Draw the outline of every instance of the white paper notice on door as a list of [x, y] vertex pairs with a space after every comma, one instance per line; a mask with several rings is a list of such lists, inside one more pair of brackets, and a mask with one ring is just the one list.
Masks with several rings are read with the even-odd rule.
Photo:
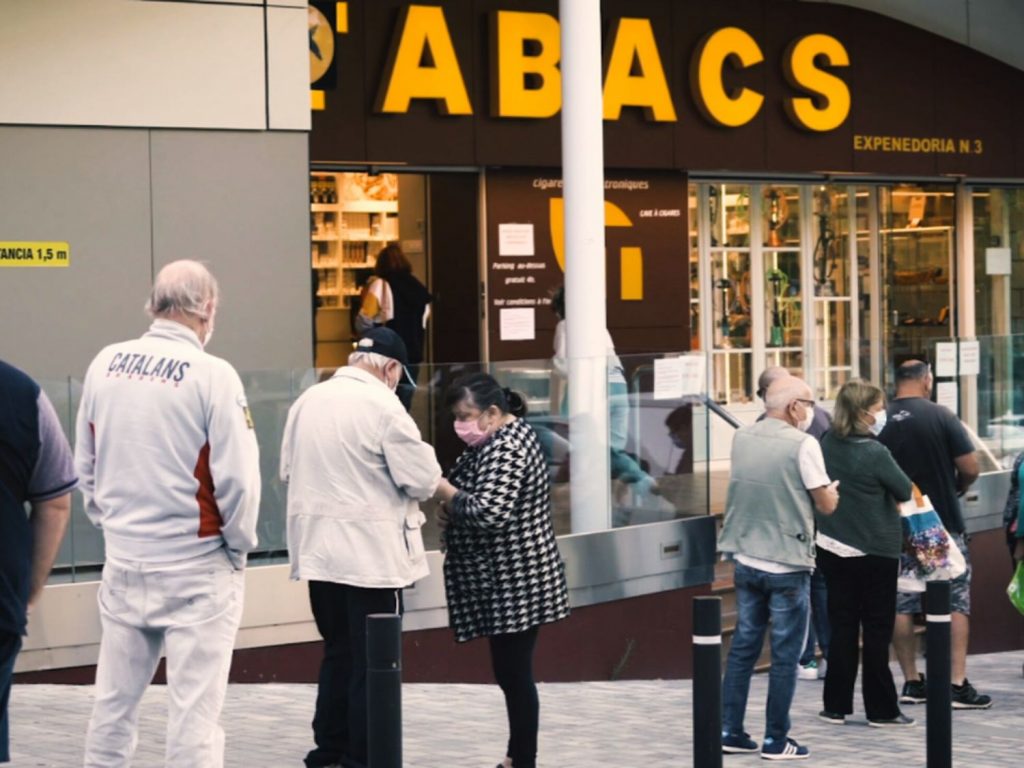
[[937, 342], [935, 348], [935, 362], [934, 375], [940, 377], [952, 377], [957, 375], [957, 346], [955, 342]]
[[535, 256], [534, 237], [534, 224], [502, 223], [498, 225], [498, 255], [502, 257]]
[[958, 412], [958, 386], [956, 382], [938, 382], [936, 385], [936, 403], [945, 406], [955, 414]]
[[975, 375], [980, 373], [980, 342], [976, 341], [964, 341], [960, 342], [959, 356], [959, 373], [962, 375]]
[[706, 382], [706, 361], [703, 354], [685, 355], [679, 358], [679, 364], [681, 369], [682, 387], [682, 395], [691, 395], [698, 396], [704, 394]]
[[499, 331], [500, 339], [504, 341], [527, 340], [535, 340], [535, 308], [529, 307], [527, 308], [503, 308], [499, 310]]
[[653, 396], [655, 400], [676, 399], [682, 397], [684, 389], [684, 376], [680, 358], [662, 358], [654, 360], [654, 386]]

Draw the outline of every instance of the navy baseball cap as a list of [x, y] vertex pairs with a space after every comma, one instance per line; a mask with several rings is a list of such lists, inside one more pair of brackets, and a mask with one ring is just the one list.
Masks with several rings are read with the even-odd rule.
[[360, 338], [355, 347], [356, 352], [372, 352], [398, 361], [402, 366], [406, 377], [410, 384], [416, 385], [407, 367], [408, 361], [406, 346], [400, 336], [389, 328], [381, 326], [370, 329]]

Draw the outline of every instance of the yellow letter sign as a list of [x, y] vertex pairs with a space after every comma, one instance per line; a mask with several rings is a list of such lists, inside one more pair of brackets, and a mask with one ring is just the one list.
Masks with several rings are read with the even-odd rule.
[[816, 95], [818, 103], [824, 102], [824, 106], [817, 107], [814, 99], [805, 97], [788, 99], [785, 104], [786, 112], [798, 126], [816, 132], [830, 131], [840, 126], [850, 114], [851, 96], [847, 84], [837, 77], [818, 68], [814, 61], [819, 57], [823, 57], [828, 65], [839, 67], [849, 66], [850, 62], [847, 52], [841, 43], [833, 37], [823, 34], [812, 34], [797, 40], [787, 49], [783, 64], [785, 76], [792, 86]]
[[[603, 116], [605, 120], [618, 120], [623, 106], [643, 107], [648, 120], [663, 122], [673, 122], [677, 119], [650, 20], [638, 18], [622, 18], [617, 21], [612, 37], [611, 52], [607, 61], [603, 97]], [[638, 64], [640, 74], [632, 75], [634, 61]]]
[[[536, 118], [548, 118], [558, 113], [561, 106], [560, 29], [558, 20], [546, 13], [498, 11], [492, 19], [492, 61], [492, 72], [497, 81], [492, 90], [492, 114], [499, 117]], [[524, 46], [528, 42], [539, 44], [539, 51], [527, 53]]]
[[691, 86], [697, 106], [705, 117], [719, 126], [738, 127], [750, 122], [758, 113], [764, 101], [762, 94], [744, 87], [735, 96], [726, 92], [722, 75], [723, 67], [727, 61], [734, 64], [738, 61], [740, 68], [748, 68], [764, 61], [763, 54], [756, 41], [745, 31], [736, 27], [727, 27], [711, 33], [701, 41], [695, 52], [691, 67]]
[[405, 9], [399, 23], [396, 41], [392, 43], [376, 111], [387, 113], [406, 113], [413, 99], [436, 99], [440, 111], [447, 115], [472, 115], [472, 109], [442, 7], [411, 5]]

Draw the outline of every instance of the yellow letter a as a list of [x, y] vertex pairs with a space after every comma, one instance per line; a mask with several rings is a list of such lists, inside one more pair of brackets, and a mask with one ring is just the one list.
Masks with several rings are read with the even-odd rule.
[[[612, 36], [611, 52], [607, 60], [603, 98], [604, 102], [603, 113], [604, 120], [618, 120], [623, 106], [643, 107], [648, 120], [673, 122], [677, 119], [654, 36], [650, 20], [638, 18], [620, 18], [617, 23]], [[632, 74], [634, 60], [638, 64], [641, 74]]]
[[392, 44], [377, 104], [377, 111], [387, 113], [407, 113], [412, 99], [437, 99], [439, 110], [445, 115], [472, 115], [472, 109], [442, 7], [410, 5], [404, 11], [397, 28], [395, 39]]

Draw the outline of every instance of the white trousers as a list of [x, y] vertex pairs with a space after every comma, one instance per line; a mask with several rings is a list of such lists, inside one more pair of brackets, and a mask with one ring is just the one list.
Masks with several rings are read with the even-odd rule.
[[103, 634], [97, 667], [94, 706], [87, 733], [84, 768], [128, 768], [136, 746], [139, 703], [166, 649], [168, 709], [166, 749], [166, 768], [222, 768], [224, 760], [224, 734], [218, 723], [224, 700], [232, 652], [242, 611], [244, 591], [243, 571], [235, 570], [223, 549], [198, 558], [171, 563], [153, 564], [109, 560], [105, 563], [98, 599]]

